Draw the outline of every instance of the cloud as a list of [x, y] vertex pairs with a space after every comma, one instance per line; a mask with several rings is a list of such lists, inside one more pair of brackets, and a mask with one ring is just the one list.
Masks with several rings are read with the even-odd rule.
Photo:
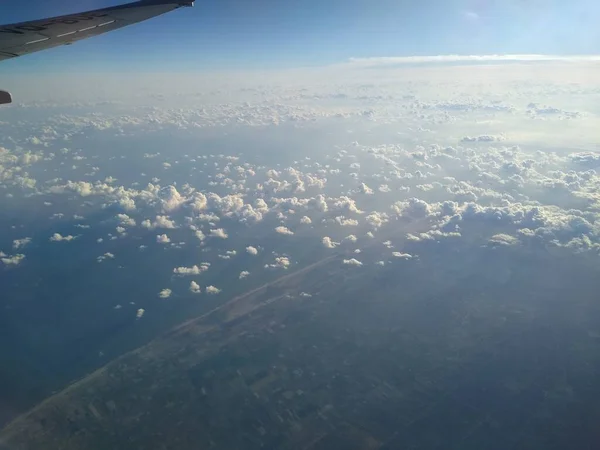
[[161, 298], [165, 299], [170, 297], [172, 293], [172, 290], [167, 288], [162, 290], [161, 290], [158, 295]]
[[30, 237], [25, 237], [25, 238], [13, 240], [13, 249], [18, 249], [22, 248], [26, 246], [31, 242], [32, 238]]
[[21, 254], [17, 254], [12, 256], [8, 256], [0, 252], [0, 256], [2, 256], [0, 260], [4, 265], [9, 266], [16, 266], [20, 264], [25, 258], [25, 255]]
[[332, 249], [338, 246], [340, 244], [333, 241], [330, 237], [326, 236], [322, 238], [322, 242], [325, 247], [328, 248]]
[[190, 284], [189, 288], [190, 292], [195, 294], [199, 294], [201, 293], [201, 289], [199, 284], [194, 281], [191, 281]]
[[154, 221], [150, 223], [150, 220], [146, 219], [141, 223], [142, 227], [150, 229], [162, 228], [167, 229], [175, 229], [177, 224], [167, 216], [161, 215], [157, 215]]
[[115, 255], [113, 253], [107, 252], [102, 255], [97, 257], [97, 262], [102, 262], [107, 259], [114, 259], [115, 257]]
[[282, 226], [279, 226], [275, 228], [275, 232], [286, 235], [294, 235], [294, 232], [293, 232], [286, 227]]
[[300, 223], [305, 224], [311, 224], [312, 222], [312, 221], [309, 216], [304, 216], [300, 219]]
[[276, 257], [274, 263], [265, 265], [266, 268], [278, 268], [287, 269], [290, 265], [290, 261], [288, 257], [282, 256], [280, 257]]
[[343, 260], [343, 264], [347, 265], [356, 266], [362, 266], [363, 264], [363, 263], [353, 258], [351, 259], [345, 259]]
[[515, 245], [519, 243], [519, 239], [516, 237], [507, 234], [501, 233], [502, 234], [497, 234], [491, 237], [488, 241], [489, 244], [496, 245], [502, 245], [506, 246]]
[[141, 308], [136, 311], [136, 319], [141, 319], [145, 313], [145, 309]]
[[171, 242], [170, 238], [165, 234], [161, 234], [156, 236], [156, 242], [162, 244], [167, 244]]
[[398, 252], [392, 252], [392, 256], [396, 257], [397, 258], [408, 260], [413, 258], [413, 256], [412, 255], [408, 253]]
[[354, 219], [345, 218], [344, 216], [336, 216], [335, 221], [341, 226], [358, 226], [359, 223], [358, 220]]
[[165, 212], [169, 212], [173, 211], [177, 209], [185, 203], [187, 199], [180, 194], [175, 187], [171, 185], [164, 188], [159, 191], [157, 195], [160, 200], [162, 209]]
[[198, 275], [208, 270], [210, 265], [209, 263], [202, 263], [199, 265], [194, 265], [191, 267], [178, 267], [173, 269], [173, 273], [184, 276], [194, 275]]
[[76, 237], [71, 235], [63, 236], [62, 235], [58, 233], [55, 233], [48, 239], [53, 242], [70, 241], [71, 241], [77, 238]]
[[122, 226], [128, 226], [132, 227], [136, 225], [136, 221], [130, 217], [126, 214], [117, 214], [117, 218]]
[[479, 14], [477, 12], [469, 10], [466, 10], [461, 12], [462, 17], [468, 21], [473, 22], [477, 22], [480, 18]]
[[213, 295], [217, 294], [221, 292], [221, 289], [216, 288], [215, 286], [210, 285], [205, 288], [205, 290], [206, 294]]
[[228, 237], [228, 235], [223, 228], [219, 228], [217, 229], [211, 229], [209, 235], [210, 233], [210, 236], [219, 238], [223, 239], [227, 239]]
[[257, 255], [258, 253], [258, 249], [252, 246], [247, 246], [246, 248], [246, 252], [251, 255]]
[[242, 271], [241, 273], [240, 271], [239, 278], [240, 280], [245, 278], [249, 276], [250, 274], [250, 272], [248, 271]]
[[359, 192], [363, 194], [369, 195], [373, 195], [374, 193], [373, 189], [372, 189], [364, 183], [360, 183], [358, 189]]

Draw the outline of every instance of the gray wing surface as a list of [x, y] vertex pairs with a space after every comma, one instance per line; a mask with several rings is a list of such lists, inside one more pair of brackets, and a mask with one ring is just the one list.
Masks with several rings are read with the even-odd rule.
[[0, 61], [51, 48], [62, 45], [68, 45], [80, 40], [98, 35], [158, 16], [184, 6], [193, 6], [194, 1], [160, 0], [143, 0], [136, 2], [113, 7], [45, 19], [0, 26]]

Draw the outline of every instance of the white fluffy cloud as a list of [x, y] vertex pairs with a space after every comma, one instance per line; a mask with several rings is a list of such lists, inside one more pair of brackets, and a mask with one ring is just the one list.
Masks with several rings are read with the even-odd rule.
[[211, 229], [210, 232], [210, 236], [222, 239], [226, 239], [228, 238], [228, 234], [226, 232], [223, 228], [220, 228], [216, 229]]
[[326, 236], [322, 238], [322, 242], [325, 247], [328, 248], [332, 249], [339, 245], [338, 243], [334, 242], [333, 241], [330, 237]]
[[156, 242], [162, 244], [167, 244], [171, 242], [170, 238], [165, 234], [161, 234], [156, 236]]
[[48, 239], [53, 242], [71, 241], [75, 239], [77, 238], [73, 235], [69, 235], [63, 236], [59, 233], [55, 233]]
[[25, 258], [25, 255], [21, 254], [17, 254], [12, 256], [5, 255], [4, 253], [0, 252], [0, 260], [4, 265], [9, 266], [16, 266], [20, 264]]
[[25, 238], [24, 238], [13, 240], [13, 249], [17, 250], [18, 249], [22, 248], [29, 244], [33, 238], [27, 237]]
[[282, 257], [276, 257], [274, 263], [265, 265], [265, 267], [270, 268], [278, 268], [287, 269], [290, 265], [291, 264], [289, 258], [285, 256], [280, 256]]
[[413, 256], [411, 254], [400, 252], [392, 252], [392, 254], [394, 257], [407, 260], [412, 259]]
[[275, 232], [286, 235], [294, 235], [294, 232], [288, 229], [287, 227], [283, 226], [279, 226], [275, 228]]
[[201, 289], [199, 284], [194, 281], [191, 281], [190, 284], [189, 288], [190, 292], [195, 294], [199, 294], [201, 293]]
[[214, 295], [220, 293], [221, 291], [221, 289], [211, 285], [210, 285], [205, 288], [205, 292], [210, 295]]
[[141, 223], [142, 227], [150, 229], [162, 228], [167, 229], [172, 229], [177, 228], [176, 223], [167, 216], [161, 215], [156, 215], [154, 222], [147, 219]]
[[356, 266], [362, 266], [363, 264], [363, 263], [353, 258], [349, 259], [345, 259], [343, 260], [343, 264], [347, 265]]
[[184, 276], [194, 275], [198, 275], [208, 270], [211, 264], [208, 263], [202, 263], [199, 265], [194, 265], [191, 267], [178, 267], [173, 269], [173, 273]]
[[115, 257], [115, 255], [113, 253], [107, 252], [102, 255], [97, 257], [97, 262], [102, 262], [108, 259], [114, 259]]
[[246, 252], [251, 255], [257, 255], [258, 253], [258, 249], [252, 246], [247, 246], [246, 248]]
[[300, 221], [303, 224], [311, 224], [312, 222], [312, 220], [307, 216], [303, 216]]
[[161, 298], [165, 299], [170, 297], [172, 293], [172, 290], [167, 288], [162, 290], [161, 290], [158, 295]]
[[240, 280], [246, 278], [250, 275], [250, 272], [248, 271], [242, 271], [241, 273], [240, 271], [239, 278]]

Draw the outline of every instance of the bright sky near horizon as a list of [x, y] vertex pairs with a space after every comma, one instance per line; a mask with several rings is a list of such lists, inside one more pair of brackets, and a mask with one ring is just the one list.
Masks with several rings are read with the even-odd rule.
[[[180, 71], [231, 68], [284, 67], [329, 64], [357, 57], [459, 54], [467, 55], [500, 54], [600, 54], [600, 3], [596, 0], [578, 0], [567, 2], [560, 0], [290, 0], [197, 0], [194, 8], [177, 11], [144, 23], [88, 40], [69, 47], [55, 49], [4, 62], [0, 67], [0, 73], [6, 74], [43, 69], [47, 71], [78, 70], [126, 71], [167, 70]], [[70, 0], [7, 0], [0, 4], [0, 23], [4, 24], [116, 5], [127, 0], [81, 0], [76, 5]]]

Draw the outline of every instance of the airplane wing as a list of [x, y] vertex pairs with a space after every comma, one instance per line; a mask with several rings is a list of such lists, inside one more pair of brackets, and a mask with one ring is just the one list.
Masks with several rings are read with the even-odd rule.
[[[142, 0], [136, 2], [102, 9], [38, 20], [0, 26], [0, 61], [62, 45], [68, 45], [80, 40], [88, 38], [152, 18], [184, 6], [193, 6], [194, 0]], [[0, 90], [0, 104], [10, 102], [10, 94]]]

